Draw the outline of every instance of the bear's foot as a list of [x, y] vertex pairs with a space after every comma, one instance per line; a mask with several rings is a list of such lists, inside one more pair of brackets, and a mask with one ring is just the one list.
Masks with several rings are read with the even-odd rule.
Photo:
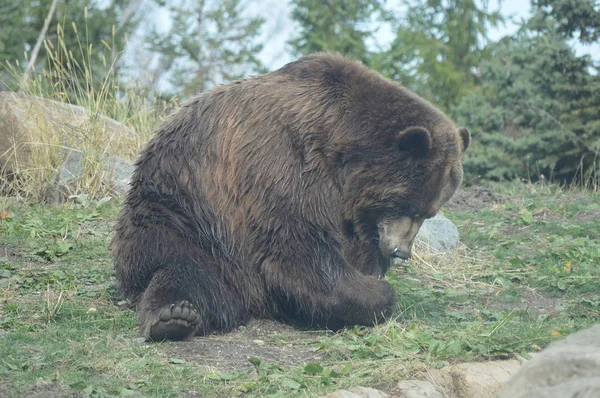
[[162, 309], [159, 314], [157, 320], [151, 325], [147, 334], [147, 338], [152, 341], [177, 340], [184, 340], [193, 337], [197, 330], [200, 321], [198, 313], [191, 303], [187, 301], [180, 301]]

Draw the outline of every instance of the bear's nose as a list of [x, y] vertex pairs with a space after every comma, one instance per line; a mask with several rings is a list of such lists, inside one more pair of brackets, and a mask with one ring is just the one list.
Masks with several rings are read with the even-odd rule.
[[399, 258], [404, 260], [408, 260], [409, 259], [411, 255], [410, 251], [406, 252], [408, 251], [399, 250], [398, 248], [395, 248], [391, 255], [394, 258]]

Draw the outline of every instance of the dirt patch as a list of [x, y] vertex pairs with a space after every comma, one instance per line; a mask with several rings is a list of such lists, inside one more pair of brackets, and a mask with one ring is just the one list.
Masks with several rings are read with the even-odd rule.
[[574, 220], [578, 222], [588, 222], [595, 221], [600, 219], [600, 210], [591, 210], [593, 211], [588, 211], [579, 213], [575, 215]]
[[17, 262], [19, 259], [17, 251], [7, 246], [0, 244], [0, 261], [5, 260], [3, 261], [10, 262]]
[[254, 357], [268, 363], [274, 363], [289, 366], [296, 366], [311, 362], [317, 362], [324, 359], [324, 355], [317, 353], [311, 345], [306, 344], [302, 333], [292, 327], [276, 321], [261, 319], [253, 319], [246, 326], [242, 326], [227, 334], [198, 337], [186, 342], [169, 343], [164, 353], [170, 358], [177, 358], [222, 372], [239, 371], [254, 367], [248, 360]]
[[488, 188], [479, 186], [460, 188], [451, 199], [445, 204], [444, 208], [451, 211], [463, 211], [476, 210], [491, 207], [496, 204], [504, 203], [506, 199]]
[[495, 302], [491, 301], [486, 307], [487, 310], [512, 310], [516, 308], [536, 312], [534, 313], [547, 314], [556, 311], [558, 307], [566, 301], [565, 299], [558, 297], [548, 297], [540, 293], [534, 289], [523, 289], [521, 293], [521, 300], [518, 302]]
[[84, 395], [77, 392], [63, 387], [57, 383], [52, 383], [40, 382], [33, 385], [20, 391], [17, 396], [11, 382], [7, 383], [0, 380], [0, 397], [17, 397], [40, 398], [72, 398], [81, 397]]

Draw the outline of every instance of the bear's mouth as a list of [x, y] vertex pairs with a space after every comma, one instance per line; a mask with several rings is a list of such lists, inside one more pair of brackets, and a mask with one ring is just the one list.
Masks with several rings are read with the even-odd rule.
[[414, 240], [423, 222], [423, 219], [417, 219], [407, 216], [402, 216], [397, 218], [381, 220], [378, 224], [379, 242], [379, 248], [384, 256], [394, 261], [405, 261], [409, 260], [411, 256], [411, 252]]

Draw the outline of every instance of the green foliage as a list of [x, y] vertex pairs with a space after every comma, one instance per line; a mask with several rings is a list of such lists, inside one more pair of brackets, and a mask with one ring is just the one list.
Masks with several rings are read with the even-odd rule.
[[592, 43], [596, 41], [600, 38], [600, 3], [596, 0], [533, 0], [532, 5], [536, 12], [529, 25], [534, 29], [544, 30], [548, 23], [554, 26], [555, 31], [561, 34], [563, 37], [570, 38], [577, 36], [578, 40], [583, 43]]
[[475, 69], [485, 57], [484, 48], [489, 27], [498, 25], [503, 19], [499, 11], [489, 11], [485, 2], [481, 6], [476, 0], [417, 0], [415, 1], [403, 1], [402, 5], [406, 7], [406, 13], [397, 17], [396, 38], [388, 51], [379, 54], [373, 65], [387, 76], [400, 82], [446, 110], [455, 104], [479, 82]]
[[578, 31], [580, 42], [589, 43], [598, 39], [598, 3], [593, 1], [542, 0], [533, 2], [534, 16], [523, 25], [518, 33], [488, 46], [489, 58], [480, 64], [481, 85], [467, 94], [453, 112], [458, 122], [469, 126], [473, 135], [473, 144], [464, 160], [467, 180], [477, 177], [495, 180], [521, 178], [535, 179], [550, 178], [562, 182], [578, 182], [584, 185], [597, 186], [598, 180], [600, 141], [600, 75], [589, 56], [577, 57], [567, 41]]
[[[79, 64], [105, 65], [107, 60], [115, 58], [118, 53], [124, 49], [127, 38], [135, 29], [139, 21], [136, 7], [140, 1], [134, 0], [115, 0], [105, 1], [72, 0], [58, 3], [46, 39], [52, 50], [63, 46], [71, 51], [71, 58]], [[46, 18], [52, 2], [37, 0], [9, 0], [7, 4], [0, 5], [0, 63], [9, 62], [23, 66], [27, 61], [26, 52], [33, 48]], [[36, 62], [36, 71], [57, 60], [49, 60], [53, 56], [42, 48]], [[83, 38], [76, 33], [78, 29], [86, 32]], [[60, 30], [68, 29], [68, 35], [61, 35]], [[96, 82], [101, 82], [104, 76], [96, 76]], [[67, 57], [62, 66], [66, 67]]]
[[22, 59], [25, 49], [24, 42], [28, 36], [34, 38], [34, 34], [23, 29], [25, 22], [26, 9], [24, 6], [25, 1], [21, 0], [5, 0], [0, 5], [0, 62], [5, 62], [12, 59]]
[[338, 52], [368, 64], [371, 56], [367, 46], [368, 40], [372, 38], [374, 33], [366, 29], [368, 23], [373, 21], [376, 16], [383, 17], [382, 1], [357, 0], [353, 1], [339, 0], [322, 1], [318, 0], [292, 0], [292, 19], [298, 22], [300, 26], [299, 33], [289, 42], [295, 55], [300, 56], [320, 51], [329, 51]]
[[549, 32], [542, 36], [534, 35], [525, 30], [516, 36], [489, 46], [492, 59], [481, 64], [482, 78], [481, 89], [468, 94], [453, 112], [459, 123], [469, 126], [473, 135], [473, 146], [465, 159], [465, 171], [469, 179], [475, 176], [496, 180], [522, 177], [535, 179], [542, 175], [562, 181], [570, 181], [576, 178], [586, 181], [597, 171], [597, 156], [600, 149], [600, 76], [589, 73], [593, 66], [589, 57], [577, 57], [564, 39]]
[[168, 5], [164, 2], [156, 1], [169, 13], [172, 23], [171, 29], [164, 34], [153, 30], [146, 39], [150, 49], [160, 55], [160, 70], [154, 79], [167, 74], [175, 92], [187, 95], [204, 91], [217, 84], [240, 78], [250, 72], [261, 72], [265, 71], [256, 55], [263, 48], [256, 40], [264, 21], [262, 18], [246, 18], [242, 15], [244, 11], [240, 0], [207, 1], [203, 0], [180, 0], [177, 5]]

